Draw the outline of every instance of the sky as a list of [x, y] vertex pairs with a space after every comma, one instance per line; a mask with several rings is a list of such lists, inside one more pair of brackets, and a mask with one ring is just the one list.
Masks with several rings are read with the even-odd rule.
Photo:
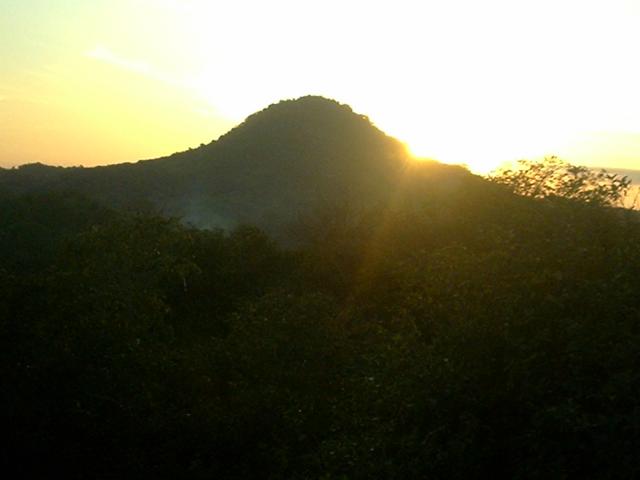
[[0, 0], [0, 167], [36, 162], [58, 165], [99, 165], [158, 157], [210, 142], [242, 121], [248, 115], [282, 99], [314, 94], [333, 98], [368, 116], [381, 129], [405, 142], [416, 155], [467, 165], [474, 171], [485, 172], [507, 161], [555, 154], [572, 163], [611, 168], [640, 169], [640, 70], [637, 51], [640, 46], [640, 0], [424, 0], [420, 1], [300, 0]]

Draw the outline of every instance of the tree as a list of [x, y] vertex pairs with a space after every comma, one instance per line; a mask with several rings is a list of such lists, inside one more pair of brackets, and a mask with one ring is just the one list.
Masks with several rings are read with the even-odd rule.
[[550, 156], [539, 162], [526, 160], [519, 160], [515, 169], [501, 169], [487, 178], [491, 181], [508, 186], [515, 193], [536, 198], [563, 198], [601, 206], [621, 206], [632, 182], [628, 177], [608, 172], [603, 169], [595, 171], [584, 166], [576, 166], [568, 163], [554, 156]]

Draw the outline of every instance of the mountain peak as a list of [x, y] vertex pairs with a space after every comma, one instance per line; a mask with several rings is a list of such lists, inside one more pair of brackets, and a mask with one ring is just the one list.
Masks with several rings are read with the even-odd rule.
[[[235, 168], [243, 167], [250, 169], [256, 174], [266, 168], [276, 171], [294, 171], [323, 172], [332, 177], [344, 177], [344, 172], [349, 169], [354, 176], [365, 176], [368, 169], [381, 169], [385, 170], [399, 166], [407, 160], [407, 150], [400, 141], [387, 135], [372, 124], [367, 116], [355, 113], [348, 105], [320, 96], [309, 95], [300, 98], [280, 101], [246, 118], [245, 121], [218, 139], [201, 158], [203, 162], [219, 167], [228, 162], [232, 162]], [[332, 171], [338, 167], [341, 173]]]
[[218, 139], [219, 143], [247, 135], [256, 135], [261, 136], [259, 132], [268, 132], [274, 139], [287, 140], [287, 136], [297, 136], [302, 135], [306, 137], [317, 135], [321, 135], [326, 138], [338, 135], [354, 135], [370, 140], [375, 137], [389, 141], [389, 137], [373, 125], [367, 116], [355, 113], [349, 105], [322, 96], [309, 95], [298, 98], [283, 100], [273, 104], [249, 116], [240, 124]]
[[343, 114], [353, 114], [353, 111], [349, 105], [341, 103], [334, 99], [318, 95], [308, 95], [291, 99], [285, 99], [273, 104], [251, 115], [249, 118], [256, 116], [268, 111], [277, 110], [301, 111], [303, 110], [319, 112], [340, 112]]

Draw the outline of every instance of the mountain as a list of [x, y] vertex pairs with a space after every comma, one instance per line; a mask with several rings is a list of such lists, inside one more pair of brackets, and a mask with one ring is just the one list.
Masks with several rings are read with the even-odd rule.
[[349, 106], [319, 96], [308, 96], [293, 100], [282, 101], [250, 116], [241, 124], [211, 143], [158, 159], [92, 168], [73, 167], [67, 168], [32, 164], [0, 171], [0, 192], [6, 194], [59, 191], [73, 191], [118, 208], [158, 210], [162, 213], [177, 216], [197, 226], [226, 228], [245, 223], [257, 225], [277, 234], [287, 225], [318, 209], [340, 205], [363, 207], [387, 203], [408, 182], [437, 178], [433, 188], [453, 188], [461, 182], [480, 181], [461, 167], [446, 166], [435, 162], [417, 162], [411, 158], [403, 144], [376, 128], [366, 116], [355, 113]]

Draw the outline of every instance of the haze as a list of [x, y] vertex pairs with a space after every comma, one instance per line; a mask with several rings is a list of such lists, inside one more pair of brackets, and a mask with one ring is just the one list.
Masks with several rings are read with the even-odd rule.
[[640, 36], [640, 7], [633, 0], [581, 1], [353, 1], [349, 2], [121, 0], [78, 2], [74, 0], [4, 0], [0, 17], [0, 164], [5, 167], [38, 161], [58, 165], [91, 165], [124, 162], [170, 154], [218, 137], [251, 113], [281, 99], [315, 93], [334, 98], [369, 116], [382, 130], [405, 141], [415, 154], [451, 163], [465, 163], [474, 171], [485, 172], [505, 161], [556, 154], [573, 163], [612, 168], [640, 167], [640, 93], [640, 74], [635, 65]]

